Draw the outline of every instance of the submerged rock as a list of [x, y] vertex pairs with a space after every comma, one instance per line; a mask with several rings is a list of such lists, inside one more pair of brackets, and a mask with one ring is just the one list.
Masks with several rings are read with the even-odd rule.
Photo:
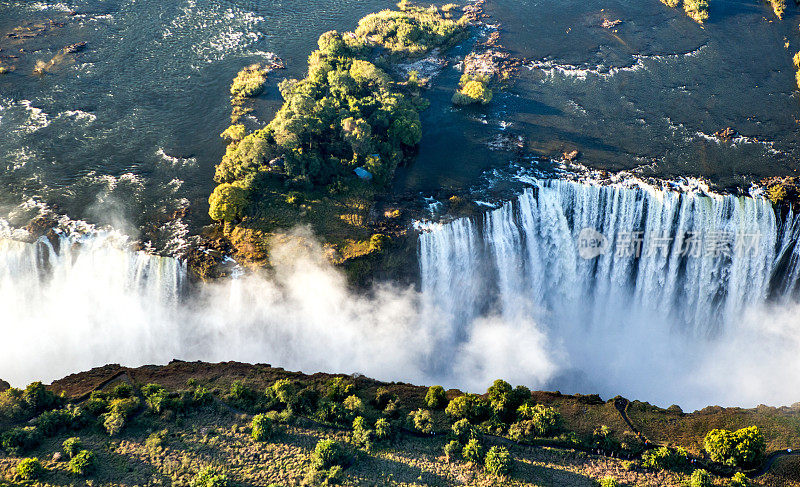
[[64, 48], [64, 52], [72, 54], [77, 53], [82, 51], [86, 48], [87, 44], [87, 43], [82, 41], [68, 46]]
[[723, 130], [715, 132], [713, 135], [718, 138], [724, 140], [730, 140], [738, 136], [738, 134], [732, 127], [728, 127]]

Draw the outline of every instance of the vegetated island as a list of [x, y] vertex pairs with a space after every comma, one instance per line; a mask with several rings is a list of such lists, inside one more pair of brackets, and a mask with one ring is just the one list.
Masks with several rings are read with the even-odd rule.
[[[688, 16], [697, 22], [701, 24], [709, 19], [709, 0], [659, 0], [669, 7], [678, 8], [683, 4], [683, 9]], [[771, 7], [778, 18], [782, 20], [786, 7], [786, 0], [765, 0]], [[800, 5], [800, 1], [795, 0], [796, 4]]]
[[711, 407], [687, 415], [677, 405], [664, 409], [618, 397], [605, 401], [595, 395], [566, 395], [556, 392], [534, 392], [498, 379], [481, 395], [401, 383], [384, 383], [361, 376], [321, 374], [306, 375], [264, 365], [172, 361], [169, 365], [132, 368], [110, 365], [60, 379], [48, 387], [36, 382], [20, 390], [0, 383], [0, 485], [169, 485], [206, 487], [268, 485], [437, 485], [714, 486], [800, 486], [800, 459], [786, 450], [800, 446], [800, 406], [750, 409]]
[[[391, 182], [396, 168], [415, 156], [422, 133], [419, 113], [430, 105], [420, 94], [427, 81], [410, 61], [428, 56], [436, 57], [466, 37], [470, 16], [454, 4], [421, 8], [402, 1], [398, 10], [386, 10], [363, 17], [354, 32], [325, 32], [318, 40], [319, 49], [309, 56], [307, 76], [302, 80], [288, 79], [278, 84], [284, 103], [270, 123], [250, 132], [241, 118], [248, 113], [248, 99], [260, 93], [272, 68], [280, 67], [277, 62], [251, 66], [239, 73], [232, 86], [232, 124], [222, 135], [230, 144], [214, 175], [217, 185], [209, 199], [211, 218], [221, 223], [220, 231], [233, 246], [238, 257], [245, 261], [266, 262], [270, 239], [298, 225], [309, 225], [325, 246], [330, 261], [340, 264], [379, 253], [388, 245], [392, 235], [402, 235], [406, 229], [392, 223], [402, 214], [397, 207], [376, 208], [375, 202]], [[461, 104], [474, 94], [474, 103], [486, 102], [491, 95], [483, 79], [468, 79], [458, 99]], [[349, 270], [357, 274], [363, 271], [351, 266]]]

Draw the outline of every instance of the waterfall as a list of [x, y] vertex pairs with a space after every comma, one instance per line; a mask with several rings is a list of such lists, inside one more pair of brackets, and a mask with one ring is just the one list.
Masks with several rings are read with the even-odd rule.
[[[694, 194], [644, 187], [629, 188], [587, 184], [550, 179], [525, 190], [518, 198], [476, 219], [460, 219], [448, 224], [431, 226], [420, 237], [420, 266], [423, 291], [432, 303], [450, 314], [452, 322], [466, 323], [491, 307], [510, 320], [521, 316], [546, 317], [562, 326], [579, 321], [587, 326], [602, 326], [612, 321], [628, 321], [631, 317], [656, 316], [689, 334], [713, 336], [751, 305], [764, 303], [770, 293], [770, 284], [779, 281], [784, 297], [797, 288], [800, 224], [790, 214], [786, 229], [780, 231], [770, 201], [760, 198]], [[594, 232], [606, 244], [598, 256], [581, 257], [582, 232]], [[782, 256], [787, 261], [781, 278], [776, 278], [776, 264]]]
[[63, 375], [65, 366], [74, 367], [69, 371], [77, 371], [106, 363], [136, 363], [142, 360], [169, 360], [174, 357], [158, 352], [181, 340], [177, 327], [163, 327], [164, 322], [172, 319], [186, 282], [186, 265], [179, 260], [126, 249], [122, 237], [114, 231], [81, 232], [57, 229], [51, 239], [42, 236], [34, 244], [0, 237], [0, 309], [4, 310], [0, 326], [4, 359], [0, 361], [0, 375], [12, 379], [20, 377], [50, 379]]
[[545, 354], [559, 365], [559, 372], [541, 385], [581, 393], [630, 394], [666, 404], [677, 401], [690, 406], [709, 401], [750, 402], [756, 389], [763, 395], [794, 401], [755, 383], [777, 373], [776, 384], [791, 382], [800, 369], [800, 363], [793, 358], [800, 350], [800, 319], [796, 318], [800, 272], [800, 220], [791, 213], [780, 223], [769, 201], [763, 198], [710, 195], [659, 189], [642, 184], [632, 187], [550, 180], [536, 181], [514, 200], [479, 216], [442, 223], [420, 224], [419, 257], [422, 292], [427, 308], [445, 314], [443, 327], [455, 341], [474, 334], [474, 324], [485, 316], [507, 323], [526, 323], [546, 336], [548, 350], [530, 350], [530, 354]]

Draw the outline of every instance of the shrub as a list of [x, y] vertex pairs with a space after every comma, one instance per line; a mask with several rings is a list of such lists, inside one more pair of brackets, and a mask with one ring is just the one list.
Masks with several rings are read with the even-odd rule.
[[271, 420], [265, 414], [259, 414], [254, 417], [251, 423], [251, 436], [254, 441], [263, 442], [271, 438], [274, 433], [274, 426]]
[[749, 487], [749, 482], [746, 476], [741, 472], [737, 472], [729, 481], [727, 484], [728, 487]]
[[375, 406], [378, 410], [384, 410], [392, 400], [396, 399], [398, 397], [396, 395], [390, 392], [385, 387], [381, 387], [377, 389], [375, 398], [374, 402]]
[[446, 444], [444, 448], [444, 452], [448, 461], [452, 461], [452, 460], [461, 456], [462, 450], [462, 444], [456, 440], [452, 440]]
[[83, 449], [83, 445], [79, 437], [72, 437], [65, 440], [62, 444], [63, 450], [69, 459], [73, 458]]
[[40, 382], [34, 382], [26, 387], [21, 396], [23, 402], [31, 414], [35, 415], [40, 413], [60, 406], [63, 402], [62, 398], [58, 397], [52, 392], [46, 389], [44, 385]]
[[784, 12], [786, 8], [786, 0], [769, 0], [774, 12], [779, 19], [782, 19]]
[[787, 192], [786, 187], [781, 184], [776, 184], [769, 187], [766, 192], [767, 197], [773, 204], [777, 204], [781, 202], [786, 196]]
[[341, 402], [347, 397], [351, 395], [354, 390], [355, 386], [350, 382], [341, 377], [337, 377], [327, 382], [326, 388], [326, 395], [331, 401]]
[[540, 404], [534, 405], [526, 403], [518, 408], [517, 414], [520, 418], [524, 418], [520, 427], [524, 434], [524, 436], [547, 437], [555, 436], [562, 429], [562, 416], [554, 409]]
[[353, 425], [352, 441], [357, 446], [368, 450], [371, 449], [372, 444], [372, 440], [375, 434], [373, 430], [369, 428], [367, 422], [363, 417], [360, 416], [355, 418]]
[[620, 485], [619, 484], [616, 478], [611, 476], [606, 476], [599, 481], [599, 486], [602, 487], [617, 487]]
[[453, 420], [464, 419], [468, 419], [472, 424], [476, 424], [487, 417], [489, 413], [489, 408], [487, 403], [483, 399], [476, 395], [472, 394], [467, 394], [457, 397], [450, 401], [445, 409], [445, 413]]
[[79, 429], [87, 423], [87, 419], [82, 409], [70, 404], [67, 408], [48, 411], [41, 414], [35, 421], [35, 423], [41, 433], [45, 436], [53, 436], [66, 429]]
[[324, 400], [319, 403], [315, 416], [319, 421], [340, 424], [347, 424], [352, 417], [342, 404], [328, 400]]
[[33, 449], [39, 446], [42, 440], [42, 436], [38, 429], [29, 425], [28, 427], [21, 427], [13, 428], [0, 435], [0, 444], [3, 450], [10, 455], [19, 455], [25, 452]]
[[452, 427], [451, 432], [452, 437], [461, 444], [465, 444], [468, 440], [475, 437], [476, 433], [475, 428], [471, 425], [467, 419], [462, 419], [455, 422]]
[[256, 96], [262, 92], [267, 79], [269, 70], [265, 69], [259, 64], [253, 64], [253, 65], [243, 68], [234, 79], [230, 88], [231, 95], [235, 103], [244, 98]]
[[381, 418], [376, 421], [375, 426], [375, 437], [379, 440], [386, 440], [390, 438], [393, 434], [393, 429], [391, 424], [386, 418]]
[[492, 101], [493, 96], [493, 92], [488, 86], [488, 80], [479, 76], [472, 76], [468, 74], [464, 74], [461, 79], [458, 90], [454, 94], [451, 101], [456, 105], [461, 105], [480, 104], [485, 105]]
[[445, 408], [448, 402], [446, 396], [444, 388], [438, 385], [429, 387], [425, 397], [425, 403], [428, 408], [433, 410]]
[[93, 391], [90, 395], [89, 399], [83, 404], [83, 408], [90, 414], [94, 416], [100, 416], [108, 411], [109, 403], [106, 394], [101, 391]]
[[222, 183], [216, 187], [209, 198], [209, 216], [216, 221], [232, 222], [237, 220], [243, 216], [245, 209], [249, 203], [249, 196], [247, 191], [236, 185], [227, 183]]
[[491, 475], [504, 476], [509, 475], [512, 465], [512, 461], [511, 456], [507, 448], [500, 446], [492, 446], [486, 454], [485, 460], [485, 471]]
[[693, 472], [690, 479], [690, 487], [710, 487], [713, 485], [710, 474], [706, 470], [698, 469]]
[[298, 390], [299, 388], [297, 383], [288, 379], [281, 379], [272, 384], [271, 389], [278, 401], [286, 406], [286, 407], [291, 408], [297, 404], [298, 400]]
[[479, 441], [475, 438], [472, 438], [465, 444], [462, 450], [462, 455], [465, 460], [472, 463], [476, 464], [480, 464], [483, 459], [483, 448]]
[[343, 401], [343, 405], [347, 410], [357, 414], [364, 413], [365, 409], [363, 402], [360, 398], [354, 395], [350, 395]]
[[34, 480], [39, 478], [45, 470], [37, 458], [27, 458], [22, 460], [18, 463], [16, 468], [17, 474], [22, 480]]
[[113, 390], [112, 397], [120, 399], [130, 398], [133, 394], [133, 388], [130, 384], [122, 382], [116, 385]]
[[92, 473], [95, 468], [95, 457], [94, 453], [88, 450], [82, 450], [71, 458], [68, 464], [68, 470], [75, 475], [86, 476]]
[[428, 410], [419, 409], [409, 414], [412, 420], [414, 427], [416, 430], [425, 434], [432, 434], [434, 425], [431, 412]]
[[708, 14], [709, 4], [707, 0], [684, 0], [684, 9], [687, 15], [698, 23], [702, 23], [709, 18], [709, 12]]
[[665, 447], [661, 447], [657, 449], [645, 452], [642, 457], [642, 463], [644, 467], [662, 470], [685, 471], [689, 464], [687, 452], [680, 447], [675, 450]]
[[219, 473], [215, 468], [208, 466], [203, 468], [196, 474], [191, 483], [191, 487], [225, 487], [229, 485], [228, 479], [226, 475]]
[[704, 441], [705, 448], [713, 461], [736, 467], [753, 466], [764, 457], [766, 446], [764, 438], [756, 426], [751, 426], [733, 432], [721, 429], [714, 429], [707, 434]]
[[334, 440], [328, 439], [317, 442], [313, 456], [313, 466], [319, 470], [326, 470], [336, 466], [345, 467], [349, 461], [349, 457], [343, 445]]

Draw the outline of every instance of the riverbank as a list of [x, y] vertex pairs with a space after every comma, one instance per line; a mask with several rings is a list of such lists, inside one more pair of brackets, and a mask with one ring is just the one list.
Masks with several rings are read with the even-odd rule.
[[[441, 401], [432, 406], [430, 388], [404, 383], [385, 383], [356, 375], [318, 374], [308, 375], [272, 367], [231, 362], [216, 364], [174, 361], [168, 365], [131, 368], [111, 365], [59, 379], [47, 388], [80, 410], [93, 411], [104, 404], [132, 402], [122, 427], [110, 435], [88, 415], [84, 424], [51, 427], [39, 444], [0, 458], [0, 474], [6, 483], [21, 479], [16, 471], [22, 457], [38, 457], [44, 469], [36, 476], [41, 485], [68, 485], [85, 478], [97, 486], [160, 480], [186, 486], [204, 469], [211, 468], [227, 482], [213, 485], [317, 484], [332, 473], [314, 467], [314, 447], [320, 439], [332, 439], [344, 446], [350, 458], [329, 482], [348, 484], [389, 483], [396, 485], [591, 485], [610, 476], [622, 485], [679, 486], [688, 480], [694, 470], [703, 468], [718, 472], [713, 485], [727, 485], [733, 469], [717, 467], [704, 456], [703, 435], [715, 428], [735, 429], [755, 424], [766, 438], [766, 453], [798, 447], [798, 406], [748, 409], [711, 407], [689, 414], [675, 406], [663, 409], [617, 397], [605, 401], [596, 395], [574, 396], [551, 392], [527, 392], [528, 401], [557, 415], [559, 427], [543, 437], [514, 436], [495, 420], [475, 423], [473, 435], [486, 451], [491, 447], [508, 451], [512, 468], [497, 475], [486, 470], [481, 462], [463, 460], [445, 453], [453, 421], [448, 403], [455, 405], [464, 394], [457, 390], [441, 391]], [[788, 473], [796, 458], [784, 457], [770, 470], [749, 480], [753, 486], [798, 486], [800, 478]], [[93, 468], [81, 474], [68, 473], [72, 463], [59, 451], [66, 437], [79, 437], [82, 447], [94, 456]], [[642, 453], [657, 449], [666, 444], [674, 452], [687, 451], [686, 464], [664, 468], [643, 466]], [[391, 430], [389, 437], [372, 437], [367, 447], [352, 426], [353, 418], [360, 415], [370, 424], [383, 419]], [[294, 403], [291, 397], [316, 398], [342, 416], [320, 416], [315, 408]], [[266, 438], [253, 439], [254, 415], [264, 413], [270, 427]], [[505, 385], [496, 383], [484, 396], [469, 396], [488, 404]], [[429, 411], [430, 427], [414, 420], [413, 411]], [[0, 419], [0, 430], [7, 432], [16, 422]], [[270, 393], [284, 390], [267, 404]], [[7, 414], [8, 401], [2, 402], [2, 413]]]

